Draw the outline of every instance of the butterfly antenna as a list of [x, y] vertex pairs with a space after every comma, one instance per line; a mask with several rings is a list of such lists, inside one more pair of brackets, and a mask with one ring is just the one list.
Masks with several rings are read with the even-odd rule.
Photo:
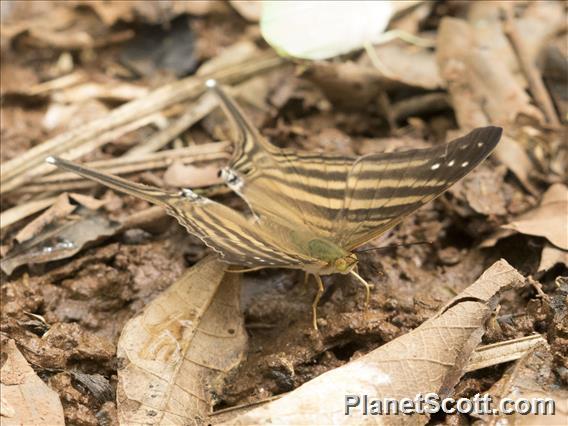
[[368, 309], [369, 304], [370, 300], [370, 295], [371, 285], [366, 282], [358, 273], [351, 269], [350, 274], [352, 274], [365, 288], [366, 292], [365, 305], [365, 309]]
[[117, 191], [131, 195], [145, 200], [151, 203], [163, 206], [167, 206], [170, 199], [178, 196], [178, 193], [172, 193], [153, 187], [132, 182], [113, 175], [107, 174], [75, 163], [58, 157], [51, 156], [46, 158], [46, 162], [56, 166], [61, 169], [77, 174], [83, 177], [100, 183]]
[[416, 245], [428, 244], [432, 244], [432, 242], [430, 241], [420, 241], [416, 242], [399, 244], [396, 244], [379, 247], [375, 247], [367, 249], [354, 251], [354, 253], [361, 253], [370, 251], [383, 250], [400, 247], [406, 247]]
[[231, 273], [241, 273], [257, 271], [265, 268], [261, 266], [262, 267], [257, 267], [242, 269], [227, 269], [226, 272]]

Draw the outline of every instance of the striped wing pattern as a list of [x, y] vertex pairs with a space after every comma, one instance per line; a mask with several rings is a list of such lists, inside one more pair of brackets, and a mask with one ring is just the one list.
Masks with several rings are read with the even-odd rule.
[[315, 236], [330, 238], [334, 232], [334, 216], [328, 213], [338, 208], [337, 190], [344, 192], [346, 187], [346, 179], [356, 157], [313, 153], [302, 153], [277, 148], [260, 135], [233, 99], [223, 90], [216, 85], [212, 87], [221, 101], [221, 105], [232, 125], [234, 146], [232, 159], [223, 176], [229, 187], [246, 201], [254, 214], [258, 215], [261, 221], [285, 219]]
[[422, 205], [436, 197], [480, 163], [496, 147], [502, 129], [494, 127], [480, 128], [448, 144], [429, 149], [356, 157], [290, 151], [274, 147], [252, 126], [235, 102], [223, 90], [214, 86], [235, 132], [232, 161], [221, 173], [227, 184], [247, 202], [253, 213], [252, 219], [228, 207], [186, 190], [170, 192], [135, 183], [60, 159], [49, 157], [48, 162], [117, 190], [165, 207], [187, 230], [217, 252], [226, 263], [253, 268], [282, 267], [303, 269], [312, 273], [326, 266], [326, 262], [315, 257], [310, 250], [310, 244], [325, 239], [347, 252], [386, 231]]
[[301, 268], [307, 265], [317, 265], [318, 261], [304, 255], [285, 239], [282, 235], [290, 235], [291, 230], [277, 223], [269, 223], [268, 232], [235, 210], [187, 190], [181, 192], [169, 192], [156, 188], [136, 183], [58, 158], [50, 157], [49, 162], [63, 169], [70, 171], [124, 193], [132, 195], [163, 207], [173, 216], [192, 234], [198, 237], [207, 245], [216, 251], [224, 262], [251, 267], [275, 267], [280, 266]]
[[343, 198], [343, 206], [336, 220], [338, 232], [335, 238], [336, 243], [349, 251], [380, 235], [397, 224], [420, 207], [443, 193], [452, 185], [470, 172], [492, 152], [499, 140], [502, 132], [501, 128], [495, 127], [477, 128], [466, 135], [446, 144], [427, 149], [381, 154], [372, 154], [361, 157], [353, 165], [347, 179], [347, 188]]
[[405, 217], [446, 190], [458, 180], [466, 175], [490, 154], [500, 139], [502, 129], [497, 127], [478, 128], [466, 135], [447, 144], [431, 148], [390, 153], [372, 154], [356, 158], [323, 154], [295, 152], [279, 149], [260, 136], [233, 100], [217, 87], [216, 91], [221, 99], [222, 105], [236, 132], [234, 154], [225, 175], [231, 177], [226, 180], [230, 187], [241, 196], [261, 219], [284, 217], [297, 225], [306, 227], [313, 233], [328, 240], [349, 251], [380, 235], [397, 224]]

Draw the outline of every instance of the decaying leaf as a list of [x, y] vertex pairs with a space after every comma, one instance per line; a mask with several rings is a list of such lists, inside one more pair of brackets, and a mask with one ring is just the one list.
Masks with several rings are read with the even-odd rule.
[[199, 188], [223, 183], [223, 180], [219, 176], [219, 167], [212, 165], [198, 167], [191, 165], [186, 165], [176, 160], [165, 172], [163, 178], [165, 185], [176, 187], [184, 187]]
[[469, 360], [465, 370], [467, 372], [473, 371], [506, 362], [509, 362], [520, 358], [533, 348], [547, 341], [539, 334], [506, 341], [484, 346], [476, 349]]
[[494, 215], [504, 215], [507, 213], [506, 204], [507, 204], [505, 195], [502, 189], [507, 167], [502, 165], [498, 167], [491, 167], [484, 164], [479, 167], [461, 181], [448, 190], [469, 206], [473, 211], [487, 216]]
[[255, 0], [229, 0], [230, 5], [243, 17], [249, 21], [254, 22], [258, 22], [261, 16], [262, 2]]
[[[512, 413], [507, 415], [503, 414], [490, 417], [483, 417], [487, 424], [493, 426], [504, 424], [527, 426], [564, 425], [568, 424], [568, 390], [560, 388], [555, 382], [555, 378], [552, 369], [552, 355], [545, 342], [527, 354], [518, 362], [510, 367], [501, 379], [489, 389], [488, 394], [492, 395], [495, 406], [503, 398], [509, 398], [513, 400], [540, 398], [545, 400], [550, 399], [554, 401], [555, 411], [546, 415]], [[552, 405], [548, 404], [546, 409], [551, 410]], [[540, 409], [546, 408], [546, 406], [541, 406]]]
[[63, 410], [59, 396], [39, 378], [18, 349], [14, 340], [8, 339], [2, 339], [2, 358], [4, 362], [1, 369], [0, 390], [1, 400], [0, 414], [1, 424], [7, 426], [28, 424], [52, 426], [65, 424]]
[[499, 291], [523, 281], [522, 276], [504, 260], [500, 260], [487, 270], [480, 278], [452, 300], [436, 315], [411, 332], [392, 341], [364, 356], [341, 367], [323, 374], [280, 399], [238, 417], [233, 423], [242, 425], [275, 423], [280, 424], [426, 424], [427, 417], [363, 416], [361, 408], [352, 410], [349, 416], [345, 415], [345, 395], [367, 395], [371, 398], [413, 398], [419, 393], [435, 392], [442, 398], [451, 394], [453, 388], [463, 374], [468, 360], [483, 335], [485, 322], [495, 306]]
[[541, 254], [541, 258], [539, 266], [537, 271], [546, 271], [553, 267], [557, 264], [561, 264], [568, 265], [568, 251], [558, 249], [558, 248], [552, 245], [547, 243], [543, 249]]
[[123, 424], [195, 424], [209, 414], [213, 405], [211, 392], [227, 373], [240, 362], [247, 345], [247, 339], [239, 306], [240, 288], [238, 274], [225, 273], [225, 266], [210, 256], [200, 262], [143, 310], [142, 314], [130, 320], [123, 330], [118, 345], [118, 356], [122, 364], [118, 371], [119, 379], [117, 397], [119, 416]]
[[442, 88], [446, 85], [439, 73], [435, 55], [431, 50], [424, 48], [420, 48], [400, 40], [393, 40], [393, 41], [375, 46], [373, 48], [376, 58], [380, 63], [379, 71], [384, 74], [386, 78], [404, 85], [431, 90]]
[[76, 206], [70, 203], [67, 194], [63, 193], [57, 198], [51, 207], [19, 231], [15, 238], [17, 242], [21, 243], [28, 240], [36, 235], [48, 225], [59, 219], [61, 219], [65, 217], [75, 210]]
[[[542, 113], [530, 103], [530, 98], [510, 67], [502, 60], [500, 47], [489, 44], [482, 44], [476, 37], [482, 26], [454, 18], [444, 18], [440, 25], [437, 42], [437, 58], [441, 76], [446, 81], [458, 122], [462, 128], [472, 128], [489, 124], [499, 124], [506, 128], [511, 127], [521, 115], [530, 117], [537, 122], [543, 122]], [[513, 138], [503, 137], [496, 150], [497, 157], [512, 170], [527, 189], [534, 191], [527, 177], [532, 167], [527, 154]]]
[[524, 214], [511, 223], [503, 226], [506, 229], [511, 229], [524, 234], [544, 237], [554, 245], [564, 250], [568, 250], [568, 233], [566, 230], [566, 226], [568, 218], [568, 188], [562, 184], [554, 184], [545, 193], [539, 206], [535, 209]]
[[113, 235], [120, 228], [120, 224], [110, 220], [104, 215], [99, 213], [80, 210], [81, 215], [73, 219], [65, 219], [52, 228], [50, 227], [14, 249], [0, 262], [0, 267], [8, 276], [18, 267], [25, 264], [36, 264], [49, 262], [70, 257], [79, 252], [87, 243], [92, 242], [102, 237]]

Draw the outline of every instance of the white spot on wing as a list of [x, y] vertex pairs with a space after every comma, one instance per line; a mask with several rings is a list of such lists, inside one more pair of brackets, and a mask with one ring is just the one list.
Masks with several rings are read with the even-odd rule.
[[455, 164], [455, 160], [450, 160], [452, 161], [448, 162], [447, 166], [450, 167], [451, 167]]
[[481, 147], [485, 144], [482, 142], [478, 142], [477, 145], [479, 147]]
[[431, 166], [431, 170], [435, 170], [439, 168], [440, 167], [440, 163], [437, 163]]
[[461, 165], [461, 167], [466, 167], [469, 163], [468, 161], [464, 161]]
[[186, 188], [183, 188], [180, 193], [180, 195], [186, 198], [188, 198], [192, 200], [197, 200], [200, 198], [199, 195], [198, 195], [191, 190]]

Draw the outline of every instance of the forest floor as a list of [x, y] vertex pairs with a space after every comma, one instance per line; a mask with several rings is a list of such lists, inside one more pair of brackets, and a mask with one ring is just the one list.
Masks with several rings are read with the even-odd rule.
[[[2, 200], [0, 253], [2, 273], [1, 298], [2, 386], [10, 386], [17, 351], [60, 401], [67, 425], [118, 424], [117, 391], [123, 360], [117, 357], [117, 344], [126, 324], [211, 251], [164, 212], [147, 203], [57, 171], [42, 162], [50, 154], [63, 155], [136, 181], [164, 188], [192, 187], [224, 204], [246, 212], [247, 205], [221, 184], [216, 171], [230, 159], [231, 139], [227, 119], [202, 96], [203, 77], [214, 76], [233, 89], [239, 103], [261, 133], [279, 147], [354, 155], [429, 147], [449, 141], [475, 127], [498, 124], [505, 132], [496, 152], [460, 182], [362, 249], [384, 247], [359, 253], [359, 272], [372, 286], [370, 302], [366, 308], [364, 287], [346, 275], [324, 276], [325, 290], [318, 307], [318, 331], [312, 328], [311, 306], [317, 287], [297, 270], [268, 269], [242, 274], [240, 304], [247, 342], [239, 364], [206, 388], [208, 408], [228, 415], [287, 393], [318, 376], [353, 361], [416, 329], [502, 258], [523, 277], [522, 284], [503, 292], [484, 329], [481, 346], [539, 335], [546, 341], [516, 358], [539, 356], [539, 379], [529, 383], [543, 395], [566, 395], [568, 384], [568, 211], [566, 122], [568, 109], [566, 13], [562, 2], [518, 2], [505, 20], [495, 2], [425, 2], [401, 15], [390, 25], [432, 42], [428, 48], [397, 39], [362, 50], [327, 61], [309, 62], [280, 59], [262, 39], [254, 6], [246, 10], [232, 2], [73, 2], [2, 2], [1, 124]], [[493, 391], [516, 363], [509, 361], [462, 373], [451, 395], [455, 398]], [[430, 418], [430, 422], [468, 425], [477, 419], [460, 413]], [[1, 415], [8, 421], [30, 401], [9, 399]], [[441, 349], [443, 336], [430, 342]], [[377, 69], [376, 57], [387, 69]], [[59, 415], [46, 409], [48, 419]], [[214, 415], [202, 422], [216, 422]]]

